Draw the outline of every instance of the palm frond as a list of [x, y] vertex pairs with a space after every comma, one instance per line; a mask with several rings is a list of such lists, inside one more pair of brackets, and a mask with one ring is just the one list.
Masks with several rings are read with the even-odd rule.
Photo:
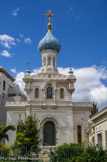
[[10, 130], [15, 131], [16, 129], [14, 125], [10, 125], [6, 127], [3, 129], [3, 134]]

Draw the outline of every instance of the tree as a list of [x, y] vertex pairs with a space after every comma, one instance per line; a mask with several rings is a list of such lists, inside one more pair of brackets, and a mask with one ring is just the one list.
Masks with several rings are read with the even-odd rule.
[[1, 123], [0, 126], [0, 141], [3, 139], [7, 139], [9, 142], [9, 137], [7, 133], [9, 130], [15, 131], [16, 129], [14, 125], [10, 125], [6, 127], [5, 128], [3, 123]]
[[38, 127], [38, 120], [34, 114], [33, 116], [31, 112], [30, 115], [26, 116], [24, 121], [20, 119], [18, 122], [17, 130], [16, 134], [15, 147], [18, 148], [23, 148], [23, 149], [25, 148], [27, 152], [31, 153], [30, 152], [32, 148], [33, 149], [37, 150], [39, 148], [40, 138], [40, 129]]
[[90, 117], [97, 113], [98, 111], [97, 104], [95, 103], [93, 103], [93, 108], [92, 108]]

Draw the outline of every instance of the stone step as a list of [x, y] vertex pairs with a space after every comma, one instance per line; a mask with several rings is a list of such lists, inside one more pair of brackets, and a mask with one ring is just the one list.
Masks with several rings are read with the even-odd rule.
[[50, 158], [48, 153], [50, 152], [46, 150], [41, 150], [43, 151], [40, 151], [39, 155], [39, 159], [42, 160], [44, 161], [42, 162], [49, 162], [49, 160]]

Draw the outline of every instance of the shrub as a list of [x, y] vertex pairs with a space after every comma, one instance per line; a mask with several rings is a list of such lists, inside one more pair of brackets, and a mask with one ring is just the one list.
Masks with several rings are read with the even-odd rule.
[[51, 149], [50, 155], [52, 162], [57, 162], [55, 161], [62, 162], [107, 162], [107, 151], [105, 150], [103, 150], [103, 148], [97, 145], [95, 146], [85, 146], [82, 144], [65, 144], [61, 146], [60, 146], [56, 149], [53, 151]]
[[65, 162], [65, 160], [70, 160], [73, 158], [71, 157], [80, 156], [83, 151], [84, 151], [84, 146], [81, 144], [64, 144], [60, 146], [53, 151], [51, 149], [50, 154], [50, 156], [52, 160], [52, 162], [56, 162], [57, 160], [61, 162]]

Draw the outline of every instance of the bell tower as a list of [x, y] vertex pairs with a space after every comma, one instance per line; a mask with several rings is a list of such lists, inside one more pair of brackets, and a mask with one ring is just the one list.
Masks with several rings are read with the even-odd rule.
[[59, 42], [53, 35], [51, 29], [52, 27], [51, 20], [52, 22], [51, 17], [52, 17], [56, 14], [51, 13], [53, 12], [49, 10], [48, 13], [45, 14], [45, 16], [47, 16], [49, 21], [48, 24], [48, 31], [43, 39], [39, 42], [38, 49], [42, 56], [42, 64], [41, 73], [58, 73], [58, 70], [56, 66], [57, 62], [57, 56], [61, 48], [61, 46]]

